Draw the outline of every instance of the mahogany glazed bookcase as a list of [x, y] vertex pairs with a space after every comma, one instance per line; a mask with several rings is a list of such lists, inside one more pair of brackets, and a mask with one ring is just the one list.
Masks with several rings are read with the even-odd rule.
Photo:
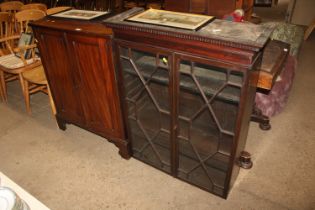
[[257, 69], [261, 62], [262, 51], [268, 41], [271, 29], [256, 25], [238, 24], [221, 20], [215, 20], [197, 31], [193, 31], [126, 21], [123, 20], [144, 10], [140, 8], [135, 8], [105, 20], [104, 24], [108, 27], [112, 28], [114, 36], [114, 49], [117, 79], [120, 87], [120, 94], [123, 110], [124, 120], [127, 130], [127, 137], [130, 142], [133, 157], [171, 175], [217, 195], [226, 198], [230, 188], [233, 184], [239, 171], [239, 157], [245, 146], [254, 100], [257, 81]]

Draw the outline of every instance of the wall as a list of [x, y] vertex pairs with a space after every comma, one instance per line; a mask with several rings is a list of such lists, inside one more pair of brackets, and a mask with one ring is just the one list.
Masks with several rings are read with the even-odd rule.
[[289, 17], [288, 21], [294, 24], [303, 25], [310, 25], [315, 19], [315, 0], [291, 0], [288, 9]]

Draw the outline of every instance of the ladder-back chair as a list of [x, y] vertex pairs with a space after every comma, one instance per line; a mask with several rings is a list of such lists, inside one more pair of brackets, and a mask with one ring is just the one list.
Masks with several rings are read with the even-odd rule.
[[29, 3], [31, 4], [26, 4], [21, 7], [21, 10], [25, 10], [34, 9], [42, 10], [44, 12], [48, 11], [47, 10], [47, 6], [45, 4], [39, 3]]
[[[0, 83], [3, 94], [4, 101], [7, 101], [6, 83], [14, 80], [19, 79], [22, 89], [23, 94], [24, 92], [24, 83], [22, 75], [23, 72], [31, 69], [41, 65], [40, 59], [35, 56], [35, 52], [36, 44], [33, 43], [29, 44], [25, 44], [15, 48], [11, 47], [9, 42], [13, 40], [20, 40], [13, 43], [21, 43], [21, 35], [14, 35], [16, 36], [11, 36], [0, 39], [0, 43], [5, 43], [5, 44], [10, 52], [10, 54], [6, 55], [0, 57]], [[40, 10], [24, 10], [16, 13], [16, 19], [19, 24], [20, 32], [31, 32], [30, 27], [27, 26], [30, 21], [34, 21], [44, 17], [45, 13]], [[26, 55], [30, 55], [27, 58]]]

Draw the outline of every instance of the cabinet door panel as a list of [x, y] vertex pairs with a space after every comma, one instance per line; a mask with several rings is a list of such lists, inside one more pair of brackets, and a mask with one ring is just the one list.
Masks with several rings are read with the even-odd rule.
[[45, 69], [57, 110], [57, 114], [62, 118], [68, 121], [76, 123], [82, 125], [84, 124], [84, 119], [80, 105], [80, 100], [78, 92], [78, 88], [75, 83], [73, 78], [72, 69], [73, 69], [69, 61], [69, 57], [67, 47], [64, 38], [64, 34], [60, 32], [46, 30], [44, 31], [39, 30], [35, 33], [39, 35], [36, 37], [40, 39], [39, 49], [40, 49], [42, 59]]
[[113, 137], [122, 137], [122, 130], [120, 109], [119, 104], [114, 73], [114, 68], [112, 63], [111, 48], [109, 40], [103, 38], [87, 37], [79, 35], [74, 35], [72, 34], [67, 37], [69, 44], [69, 50], [73, 53], [71, 58], [75, 64], [75, 69], [77, 69], [77, 80], [80, 91], [80, 97], [87, 125], [89, 129], [100, 134], [107, 136], [110, 134]]
[[171, 173], [171, 106], [169, 90], [170, 76], [170, 68], [171, 62], [170, 57], [167, 53], [145, 46], [135, 48], [131, 46], [119, 44], [119, 55], [124, 93], [125, 93], [124, 99], [126, 114], [126, 120], [130, 132], [128, 137], [132, 140], [132, 146], [133, 156], [168, 173]]
[[241, 92], [243, 81], [243, 74], [239, 72], [212, 66], [204, 60], [186, 56], [181, 59], [176, 60], [179, 71], [179, 76], [178, 115], [178, 136], [177, 136], [179, 155], [178, 177], [216, 194], [223, 196], [226, 194], [225, 188], [226, 180], [228, 176], [231, 156], [233, 148], [237, 117], [238, 117]]

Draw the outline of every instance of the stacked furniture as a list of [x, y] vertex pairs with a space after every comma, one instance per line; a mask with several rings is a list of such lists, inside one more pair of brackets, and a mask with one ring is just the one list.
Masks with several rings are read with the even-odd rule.
[[230, 189], [234, 182], [241, 166], [250, 167], [248, 154], [244, 150], [257, 86], [265, 80], [270, 83], [274, 81], [273, 77], [260, 78], [260, 69], [263, 58], [263, 50], [271, 47], [275, 44], [268, 39], [273, 28], [250, 24], [240, 24], [216, 19], [195, 31], [132, 22], [124, 20], [143, 11], [143, 8], [135, 8], [110, 18], [105, 17], [94, 20], [86, 21], [48, 17], [31, 24], [39, 44], [42, 61], [56, 107], [56, 118], [60, 129], [66, 129], [66, 124], [71, 123], [104, 137], [120, 148], [119, 153], [125, 158], [132, 156], [175, 177], [190, 183], [219, 196], [226, 198]]

